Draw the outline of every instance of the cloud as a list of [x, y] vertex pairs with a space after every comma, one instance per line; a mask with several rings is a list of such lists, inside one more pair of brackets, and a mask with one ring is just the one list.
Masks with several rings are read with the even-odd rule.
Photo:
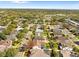
[[19, 4], [24, 3], [28, 3], [28, 1], [12, 1], [12, 3], [16, 3]]

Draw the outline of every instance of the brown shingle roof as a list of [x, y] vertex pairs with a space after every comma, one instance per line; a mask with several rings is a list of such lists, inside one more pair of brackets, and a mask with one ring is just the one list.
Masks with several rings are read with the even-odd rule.
[[32, 49], [32, 53], [34, 50], [34, 53], [29, 56], [31, 57], [50, 57], [50, 56], [46, 54], [43, 50], [39, 49], [34, 49], [33, 51]]
[[12, 44], [12, 41], [10, 40], [1, 40], [0, 43], [0, 45], [3, 45], [8, 46]]

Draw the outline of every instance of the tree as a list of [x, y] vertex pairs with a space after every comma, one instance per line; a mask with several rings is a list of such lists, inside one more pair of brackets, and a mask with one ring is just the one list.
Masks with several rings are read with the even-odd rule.
[[53, 45], [55, 49], [58, 49], [58, 45], [59, 44], [55, 43]]
[[2, 33], [0, 33], [0, 40], [5, 40], [6, 39], [6, 35]]
[[3, 29], [3, 33], [6, 35], [10, 34], [10, 30], [5, 29], [4, 31]]
[[11, 24], [2, 32], [6, 35], [8, 35], [16, 28], [16, 24]]
[[59, 52], [55, 51], [54, 47], [51, 51], [51, 57], [58, 57], [59, 56]]
[[22, 39], [23, 38], [25, 33], [20, 32], [19, 34], [18, 32], [17, 38]]
[[46, 49], [50, 48], [50, 47], [49, 43], [45, 43], [45, 48], [48, 48]]
[[73, 50], [75, 52], [79, 53], [79, 48], [78, 47], [74, 47]]
[[10, 49], [6, 50], [6, 54], [5, 57], [11, 57], [15, 56], [18, 52], [18, 49], [12, 48], [8, 48]]
[[24, 54], [24, 56], [25, 56], [29, 57], [31, 53], [30, 50], [31, 49], [27, 49]]
[[15, 46], [21, 42], [23, 40], [19, 39], [18, 40], [14, 40], [12, 41], [12, 45]]
[[21, 31], [16, 35], [18, 39], [20, 39], [24, 38], [24, 36], [28, 30], [25, 28], [23, 30], [19, 30]]
[[0, 57], [4, 57], [6, 53], [7, 52], [0, 52]]

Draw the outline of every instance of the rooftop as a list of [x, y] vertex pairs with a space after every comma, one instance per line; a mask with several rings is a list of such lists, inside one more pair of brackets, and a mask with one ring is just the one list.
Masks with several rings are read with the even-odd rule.
[[32, 57], [51, 57], [45, 53], [42, 49], [33, 49], [32, 51], [33, 53], [29, 56]]

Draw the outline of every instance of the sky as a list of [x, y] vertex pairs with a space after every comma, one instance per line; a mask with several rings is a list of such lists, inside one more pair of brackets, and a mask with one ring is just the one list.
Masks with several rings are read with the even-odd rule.
[[35, 9], [79, 9], [79, 1], [0, 1], [0, 8], [23, 8], [30, 9], [28, 8], [32, 9], [30, 8]]

